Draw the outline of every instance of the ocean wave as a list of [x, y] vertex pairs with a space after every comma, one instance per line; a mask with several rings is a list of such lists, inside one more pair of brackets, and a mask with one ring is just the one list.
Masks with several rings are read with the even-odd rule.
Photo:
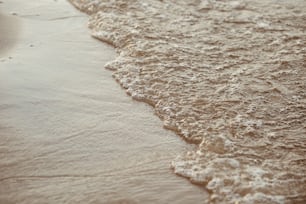
[[164, 127], [174, 131], [188, 142], [198, 144], [198, 150], [178, 156], [171, 164], [175, 173], [188, 178], [194, 183], [204, 186], [211, 194], [211, 201], [219, 203], [302, 203], [306, 201], [306, 56], [306, 2], [301, 0], [287, 2], [270, 0], [256, 2], [237, 0], [149, 0], [145, 1], [135, 0], [69, 0], [73, 5], [90, 15], [89, 27], [92, 31], [92, 36], [114, 46], [119, 54], [116, 60], [107, 64], [106, 68], [113, 71], [113, 76], [133, 99], [145, 102], [153, 106], [157, 115], [164, 121]]

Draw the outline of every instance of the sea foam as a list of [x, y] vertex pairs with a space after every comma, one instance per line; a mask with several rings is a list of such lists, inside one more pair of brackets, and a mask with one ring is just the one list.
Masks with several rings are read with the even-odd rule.
[[113, 76], [127, 91], [134, 99], [145, 102], [153, 106], [157, 115], [164, 121], [164, 127], [173, 130], [187, 141], [198, 145], [198, 150], [179, 155], [172, 163], [174, 172], [189, 179], [193, 182], [204, 186], [211, 194], [211, 201], [219, 203], [302, 203], [306, 201], [306, 76], [305, 68], [306, 56], [305, 48], [306, 42], [306, 1], [296, 0], [290, 2], [269, 0], [262, 1], [172, 0], [149, 0], [145, 1], [135, 0], [70, 0], [76, 7], [90, 15], [89, 27], [92, 31], [92, 36], [114, 46], [119, 55], [115, 61], [108, 63], [107, 68], [113, 71]]

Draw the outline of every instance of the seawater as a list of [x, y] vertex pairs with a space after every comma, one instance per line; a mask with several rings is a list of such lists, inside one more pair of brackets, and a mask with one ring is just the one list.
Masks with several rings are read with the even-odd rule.
[[285, 1], [267, 0], [257, 1], [227, 0], [128, 0], [69, 0], [74, 6], [90, 15], [89, 26], [94, 37], [110, 44], [117, 49], [118, 57], [105, 67], [113, 71], [113, 76], [133, 99], [145, 102], [153, 106], [156, 114], [164, 123], [164, 127], [174, 131], [188, 142], [199, 145], [197, 151], [183, 153], [172, 162], [173, 169], [176, 174], [189, 178], [191, 182], [204, 186], [210, 193], [210, 202], [221, 203], [306, 203], [306, 197], [306, 25], [306, 1], [300, 0]]

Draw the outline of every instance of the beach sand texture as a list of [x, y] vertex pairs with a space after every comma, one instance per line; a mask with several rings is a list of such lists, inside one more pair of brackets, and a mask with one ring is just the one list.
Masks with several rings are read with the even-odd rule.
[[113, 61], [107, 64], [106, 68], [113, 71], [113, 76], [135, 100], [146, 102], [154, 107], [156, 113], [164, 123], [164, 127], [174, 131], [190, 143], [198, 144], [198, 149], [177, 157], [172, 164], [175, 172], [206, 188], [211, 194], [210, 199], [218, 203], [306, 203], [306, 45], [306, 0], [283, 1], [273, 0], [252, 1], [232, 0], [149, 0], [145, 1], [137, 0], [126, 1], [122, 0], [70, 0], [76, 7], [90, 15], [89, 25], [93, 36], [114, 46], [119, 56]]
[[2, 15], [0, 12], [0, 47], [0, 55], [4, 55], [4, 53], [8, 52], [14, 45], [17, 39], [19, 27], [20, 27], [19, 22], [15, 16], [13, 15], [8, 16]]
[[185, 142], [173, 133], [162, 128], [162, 123], [153, 113], [152, 108], [145, 104], [133, 101], [120, 87], [111, 76], [111, 72], [102, 68], [106, 62], [115, 59], [116, 55], [114, 49], [90, 37], [87, 27], [88, 17], [77, 10], [65, 0], [40, 0], [35, 1], [13, 0], [2, 0], [0, 6], [1, 51], [0, 56], [0, 204], [30, 204], [87, 203], [91, 204], [148, 203], [198, 203], [208, 198], [203, 188], [191, 184], [185, 179], [174, 174], [170, 168], [170, 163], [179, 152], [187, 151]]

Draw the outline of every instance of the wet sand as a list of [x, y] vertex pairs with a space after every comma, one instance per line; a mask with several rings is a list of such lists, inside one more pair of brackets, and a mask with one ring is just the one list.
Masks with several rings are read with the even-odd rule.
[[11, 49], [14, 45], [18, 37], [18, 35], [21, 25], [20, 27], [19, 22], [16, 17], [12, 14], [8, 16], [4, 15], [3, 16], [0, 12], [0, 55], [3, 55]]
[[86, 28], [87, 17], [76, 10], [65, 1], [52, 1], [44, 0], [32, 2], [19, 0], [7, 0], [0, 4], [0, 23], [1, 39], [0, 66], [0, 203], [160, 203], [204, 203], [208, 196], [203, 189], [190, 183], [186, 180], [173, 174], [169, 168], [171, 160], [180, 152], [188, 151], [186, 144], [173, 133], [162, 129], [162, 122], [154, 114], [150, 106], [131, 100], [112, 78], [111, 73], [102, 67], [105, 63], [115, 58], [116, 54], [113, 48], [99, 42], [90, 37]]

